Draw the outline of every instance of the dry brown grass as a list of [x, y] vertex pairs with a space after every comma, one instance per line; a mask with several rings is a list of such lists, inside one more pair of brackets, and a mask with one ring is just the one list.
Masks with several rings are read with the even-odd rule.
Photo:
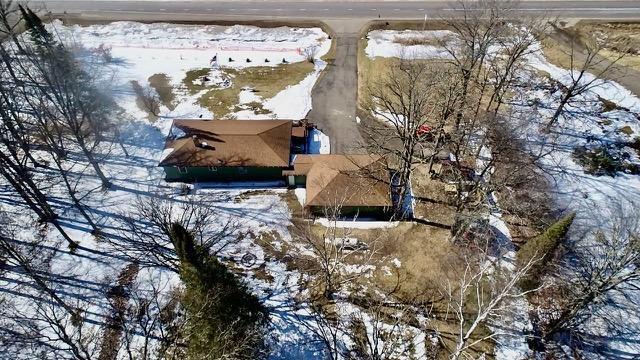
[[541, 40], [541, 45], [543, 53], [546, 59], [551, 63], [562, 68], [568, 69], [571, 67], [570, 54], [570, 49], [568, 49], [562, 44], [558, 41], [550, 37], [546, 37]]
[[[618, 65], [638, 71], [640, 71], [640, 23], [623, 23], [579, 22], [576, 26], [563, 30], [567, 36], [572, 36], [582, 43], [589, 41], [594, 35], [599, 36], [605, 36], [610, 39], [610, 46], [600, 52], [600, 55], [610, 60], [615, 61]], [[571, 67], [570, 56], [570, 48], [567, 44], [563, 44], [553, 37], [544, 37], [541, 42], [542, 47], [545, 57], [553, 64], [567, 69]], [[625, 56], [619, 59], [621, 55]]]
[[[450, 242], [448, 229], [410, 222], [401, 222], [397, 227], [378, 229], [348, 229], [344, 235], [357, 238], [372, 247], [375, 242], [378, 246], [378, 251], [372, 262], [376, 268], [370, 277], [361, 277], [350, 285], [354, 291], [354, 300], [361, 298], [374, 289], [390, 294], [400, 301], [408, 303], [425, 302], [432, 312], [433, 318], [429, 324], [429, 329], [438, 331], [443, 337], [443, 347], [450, 350], [454, 344], [454, 335], [457, 330], [454, 318], [445, 318], [447, 303], [439, 290], [448, 279], [455, 283], [464, 265], [461, 256], [461, 248]], [[302, 216], [302, 209], [293, 192], [289, 191], [283, 197], [292, 212], [293, 224], [291, 231], [293, 235], [301, 227], [310, 226], [311, 231], [317, 235], [324, 233], [326, 228], [317, 224], [308, 224]], [[279, 253], [269, 249], [265, 251], [286, 261], [288, 269], [306, 272], [314, 268], [312, 259], [293, 254], [285, 255], [290, 249], [285, 245]], [[477, 351], [476, 355], [483, 353], [492, 355], [494, 344], [490, 341], [485, 341], [478, 344], [471, 352]], [[308, 288], [314, 299], [322, 299], [322, 294], [317, 292], [323, 287], [319, 284], [312, 282], [300, 285]], [[489, 329], [483, 328], [475, 335], [479, 338], [488, 334]], [[447, 350], [438, 353], [437, 359], [447, 359]], [[350, 259], [350, 263], [357, 264], [357, 257]], [[394, 258], [400, 262], [400, 266], [396, 268]], [[469, 298], [470, 304], [475, 300]]]
[[448, 43], [451, 39], [448, 37], [440, 37], [440, 38], [428, 35], [421, 36], [417, 36], [408, 38], [398, 37], [394, 38], [394, 42], [406, 46], [415, 46], [419, 45], [432, 46], [442, 46], [443, 43]]
[[640, 23], [635, 22], [588, 22], [587, 21], [577, 23], [573, 30], [583, 39], [594, 34], [606, 36], [610, 39], [611, 45], [605, 50], [601, 54], [611, 60], [617, 59], [623, 52], [626, 56], [620, 60], [619, 64], [636, 70], [640, 70]]

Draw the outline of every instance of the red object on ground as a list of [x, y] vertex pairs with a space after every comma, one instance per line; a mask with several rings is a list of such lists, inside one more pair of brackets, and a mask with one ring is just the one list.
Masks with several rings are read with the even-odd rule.
[[423, 124], [424, 125], [420, 125], [419, 127], [416, 131], [416, 135], [420, 137], [429, 133], [433, 130], [429, 125]]

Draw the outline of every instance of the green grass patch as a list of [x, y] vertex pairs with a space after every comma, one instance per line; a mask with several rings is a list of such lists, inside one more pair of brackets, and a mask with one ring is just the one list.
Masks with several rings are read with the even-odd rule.
[[199, 69], [195, 69], [187, 71], [186, 75], [182, 82], [186, 87], [190, 95], [194, 95], [201, 91], [205, 90], [207, 87], [202, 80], [204, 77], [208, 76], [210, 72], [210, 68], [203, 68]]
[[[183, 81], [191, 95], [203, 90], [208, 90], [199, 97], [198, 102], [201, 106], [208, 109], [217, 117], [223, 117], [236, 110], [239, 102], [239, 94], [243, 88], [252, 88], [257, 95], [264, 99], [270, 99], [288, 86], [300, 83], [306, 77], [314, 71], [314, 65], [308, 61], [290, 64], [282, 64], [275, 67], [260, 66], [241, 69], [225, 69], [225, 73], [232, 79], [230, 88], [221, 89], [207, 89], [207, 85], [203, 85], [193, 82], [209, 74], [209, 69], [190, 70]], [[245, 104], [259, 114], [268, 114], [269, 112], [256, 102]]]

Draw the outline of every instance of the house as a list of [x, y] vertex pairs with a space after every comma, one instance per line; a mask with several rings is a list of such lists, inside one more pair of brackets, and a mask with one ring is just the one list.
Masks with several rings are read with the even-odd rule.
[[288, 120], [174, 120], [169, 135], [166, 140], [163, 156], [158, 166], [164, 169], [167, 181], [199, 182], [236, 181], [270, 181], [283, 180], [282, 171], [290, 168], [291, 154], [307, 151], [306, 139], [309, 125], [305, 122], [296, 122]]
[[307, 211], [315, 215], [324, 215], [326, 209], [340, 208], [340, 214], [344, 216], [375, 217], [384, 217], [388, 216], [392, 207], [392, 201], [390, 187], [390, 176], [384, 159], [378, 156], [365, 154], [361, 155], [313, 154], [315, 155], [296, 155], [293, 162], [293, 169], [283, 171], [290, 186], [306, 186], [306, 197], [303, 205]]

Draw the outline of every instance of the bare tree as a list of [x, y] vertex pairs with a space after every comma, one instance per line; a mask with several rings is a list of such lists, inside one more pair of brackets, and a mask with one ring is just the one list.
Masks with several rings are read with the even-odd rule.
[[508, 19], [512, 18], [513, 1], [493, 0], [471, 1], [461, 0], [456, 3], [462, 8], [462, 19], [457, 16], [443, 19], [447, 25], [456, 36], [456, 41], [442, 41], [441, 45], [451, 57], [450, 62], [456, 70], [461, 81], [459, 102], [456, 111], [454, 126], [454, 132], [459, 134], [461, 122], [466, 118], [473, 120], [473, 116], [467, 111], [474, 111], [475, 107], [469, 105], [478, 101], [479, 97], [473, 95], [475, 84], [482, 82], [477, 80], [482, 78], [486, 60], [490, 57], [490, 48], [496, 44], [503, 31]]
[[372, 122], [363, 127], [366, 138], [366, 145], [369, 151], [387, 158], [397, 170], [393, 183], [394, 197], [398, 199], [395, 210], [398, 216], [402, 216], [402, 201], [410, 191], [409, 186], [411, 175], [416, 165], [424, 161], [418, 155], [418, 150], [425, 136], [435, 134], [435, 145], [429, 155], [432, 161], [443, 145], [445, 123], [452, 114], [453, 98], [458, 97], [456, 79], [450, 77], [451, 73], [445, 68], [425, 62], [415, 62], [407, 60], [400, 60], [398, 66], [394, 66], [382, 79], [369, 84], [368, 90], [371, 100], [366, 106], [369, 111], [385, 123]]
[[448, 305], [447, 316], [451, 315], [456, 324], [455, 338], [453, 339], [453, 346], [450, 351], [450, 359], [457, 359], [467, 356], [474, 346], [484, 341], [491, 340], [502, 334], [497, 331], [486, 335], [482, 333], [481, 328], [488, 325], [498, 317], [507, 315], [512, 310], [513, 300], [523, 297], [534, 290], [521, 292], [516, 285], [523, 278], [538, 259], [534, 258], [519, 268], [514, 270], [503, 268], [500, 263], [494, 263], [486, 253], [479, 256], [468, 257], [464, 260], [466, 264], [458, 279], [452, 281], [448, 280], [442, 285], [441, 293], [445, 298]]
[[[418, 356], [417, 347], [426, 346], [420, 338], [424, 330], [417, 319], [418, 307], [413, 304], [390, 304], [382, 299], [373, 296], [365, 302], [363, 310], [353, 313], [349, 318], [348, 330], [346, 335], [352, 344], [348, 349], [345, 358], [353, 360], [389, 360], [405, 358], [420, 360], [424, 358]], [[434, 354], [426, 353], [424, 359], [428, 358]]]
[[[341, 201], [337, 201], [335, 206], [325, 208], [325, 218], [329, 220], [330, 224], [319, 232], [315, 232], [309, 221], [297, 225], [295, 234], [313, 255], [313, 273], [318, 277], [324, 298], [329, 301], [334, 300], [334, 296], [342, 289], [343, 285], [353, 283], [359, 278], [363, 277], [368, 265], [374, 261], [380, 246], [377, 239], [373, 239], [364, 243], [353, 237], [351, 229], [338, 227], [337, 222], [339, 221], [342, 207]], [[345, 267], [351, 263], [355, 263], [363, 271], [346, 271]]]
[[206, 197], [175, 200], [164, 197], [160, 194], [155, 194], [149, 197], [139, 197], [134, 204], [132, 211], [122, 215], [122, 221], [124, 229], [119, 236], [106, 238], [113, 250], [129, 258], [132, 262], [136, 262], [143, 266], [161, 267], [177, 273], [180, 269], [179, 260], [171, 239], [171, 228], [173, 224], [177, 223], [190, 230], [195, 235], [198, 245], [207, 250], [213, 255], [217, 255], [229, 246], [239, 241], [239, 223], [233, 218], [220, 222], [215, 208]]
[[551, 117], [545, 128], [546, 133], [550, 131], [562, 115], [566, 113], [568, 107], [580, 104], [574, 104], [581, 96], [606, 83], [616, 70], [618, 62], [627, 54], [624, 52], [618, 52], [613, 59], [602, 56], [603, 51], [607, 49], [610, 44], [610, 40], [606, 38], [598, 37], [596, 33], [591, 37], [579, 43], [580, 40], [571, 37], [570, 42], [570, 49], [567, 55], [569, 59], [568, 79], [563, 84], [563, 94], [554, 113]]
[[166, 281], [159, 276], [150, 276], [149, 278], [137, 279], [127, 287], [128, 301], [123, 308], [116, 311], [121, 325], [122, 335], [117, 349], [125, 354], [125, 358], [131, 360], [138, 359], [142, 360], [161, 359], [177, 359], [184, 358], [186, 345], [180, 334], [185, 324], [184, 319], [178, 308], [181, 294], [178, 289], [169, 289]]
[[87, 69], [88, 62], [83, 62], [82, 58], [53, 34], [47, 30], [35, 13], [28, 8], [20, 7], [22, 16], [32, 40], [29, 44], [22, 38], [17, 38], [22, 51], [9, 51], [3, 52], [12, 58], [4, 62], [10, 70], [15, 82], [24, 88], [19, 93], [29, 105], [29, 114], [47, 118], [47, 127], [39, 129], [43, 132], [55, 130], [59, 132], [58, 138], [68, 143], [67, 148], [76, 147], [89, 163], [105, 188], [109, 188], [111, 184], [99, 164], [98, 149], [113, 123], [113, 116], [118, 108], [110, 96], [99, 90], [101, 86], [98, 68]]
[[[83, 182], [86, 166], [69, 158], [68, 154], [79, 147], [101, 179], [103, 186], [109, 185], [100, 169], [96, 169], [97, 159], [86, 152], [95, 150], [100, 143], [107, 126], [111, 106], [108, 98], [96, 91], [95, 82], [96, 78], [87, 76], [88, 72], [80, 68], [75, 54], [55, 40], [53, 35], [47, 31], [38, 17], [28, 8], [14, 6], [1, 8], [3, 23], [3, 31], [14, 37], [8, 48], [0, 47], [0, 66], [3, 76], [0, 92], [3, 111], [2, 116], [4, 152], [11, 156], [20, 167], [12, 166], [13, 171], [4, 173], [5, 177], [13, 175], [22, 181], [8, 180], [25, 201], [41, 218], [54, 224], [68, 240], [71, 245], [75, 244], [57, 224], [46, 202], [47, 198], [30, 184], [40, 180], [33, 177], [34, 173], [19, 157], [27, 158], [35, 167], [42, 165], [33, 158], [34, 149], [38, 151], [45, 150], [51, 155], [59, 181], [63, 185], [73, 204], [96, 234], [99, 230], [82, 200], [92, 191], [81, 193], [77, 186]], [[25, 41], [26, 34], [16, 35], [14, 28], [21, 25], [9, 23], [8, 18], [27, 27], [32, 41]], [[73, 119], [93, 117], [95, 121], [73, 120]], [[37, 205], [43, 210], [39, 212], [33, 204]], [[29, 200], [29, 193], [33, 194]], [[83, 113], [91, 115], [78, 115]]]
[[161, 103], [160, 98], [156, 90], [149, 86], [144, 86], [140, 85], [137, 81], [132, 81], [131, 84], [135, 93], [137, 97], [137, 101], [140, 107], [154, 117], [158, 117], [160, 113], [160, 105]]
[[302, 50], [302, 54], [308, 62], [312, 63], [313, 64], [315, 63], [317, 54], [318, 54], [319, 50], [318, 46], [314, 45], [313, 45], [306, 47]]
[[[74, 301], [67, 298], [50, 280], [55, 275], [51, 273], [50, 261], [56, 252], [43, 244], [44, 239], [36, 239], [29, 242], [21, 240], [17, 235], [20, 227], [3, 211], [0, 215], [0, 254], [7, 265], [13, 266], [16, 272], [20, 274], [24, 285], [20, 292], [29, 296], [18, 306], [3, 309], [7, 322], [0, 333], [0, 337], [10, 336], [12, 341], [38, 350], [53, 357], [65, 359], [89, 360], [95, 357], [98, 332], [87, 320], [83, 308], [87, 305], [81, 295]], [[18, 353], [16, 357], [22, 356]]]

